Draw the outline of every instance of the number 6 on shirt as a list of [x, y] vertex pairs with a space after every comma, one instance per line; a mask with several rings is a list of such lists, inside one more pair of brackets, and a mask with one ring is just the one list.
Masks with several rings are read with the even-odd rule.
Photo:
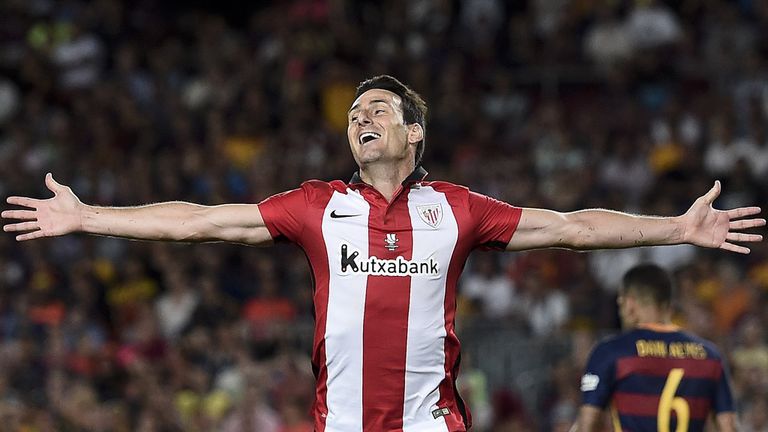
[[659, 403], [657, 421], [657, 427], [659, 432], [669, 432], [671, 412], [675, 411], [677, 418], [677, 423], [676, 432], [686, 432], [688, 428], [690, 413], [689, 405], [686, 400], [681, 397], [675, 397], [675, 394], [684, 374], [683, 368], [673, 368], [670, 372], [664, 386]]

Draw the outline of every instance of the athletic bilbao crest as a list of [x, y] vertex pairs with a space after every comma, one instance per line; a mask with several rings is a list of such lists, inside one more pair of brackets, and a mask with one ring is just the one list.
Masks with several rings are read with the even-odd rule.
[[421, 219], [427, 224], [433, 228], [437, 228], [442, 220], [443, 214], [441, 204], [437, 203], [436, 204], [418, 205], [416, 207], [418, 213]]

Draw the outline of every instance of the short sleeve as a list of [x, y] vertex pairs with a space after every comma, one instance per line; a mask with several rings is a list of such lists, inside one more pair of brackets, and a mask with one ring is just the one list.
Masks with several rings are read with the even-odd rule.
[[481, 247], [485, 249], [504, 250], [511, 239], [518, 225], [521, 215], [522, 209], [479, 193], [469, 192], [469, 207], [472, 218], [475, 222], [475, 247]]
[[258, 204], [259, 210], [267, 228], [275, 241], [289, 241], [297, 243], [304, 227], [304, 219], [302, 215], [307, 206], [306, 193], [303, 187], [271, 196], [267, 198]]
[[581, 380], [582, 403], [598, 407], [602, 409], [606, 408], [610, 401], [614, 386], [615, 368], [615, 359], [608, 348], [607, 344], [603, 343], [597, 346], [590, 355], [584, 374]]
[[715, 395], [713, 407], [715, 413], [730, 412], [736, 411], [735, 410], [733, 399], [731, 391], [729, 378], [725, 364], [721, 361], [721, 365], [722, 371], [719, 378]]

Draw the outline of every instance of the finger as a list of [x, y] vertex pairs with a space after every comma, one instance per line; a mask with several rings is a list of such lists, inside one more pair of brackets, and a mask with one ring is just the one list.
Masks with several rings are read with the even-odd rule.
[[755, 219], [748, 219], [733, 221], [729, 222], [729, 230], [738, 230], [751, 228], [758, 227], [766, 225], [766, 219], [759, 218]]
[[37, 215], [35, 211], [25, 210], [10, 210], [0, 213], [0, 217], [9, 219], [32, 220], [36, 219]]
[[48, 189], [55, 193], [58, 191], [61, 186], [58, 182], [55, 181], [51, 173], [50, 172], [46, 174], [45, 179], [45, 183]]
[[754, 215], [761, 213], [761, 208], [754, 206], [752, 207], [742, 207], [734, 209], [727, 210], [727, 214], [730, 219], [737, 218]]
[[751, 234], [737, 233], [729, 232], [726, 237], [727, 241], [746, 242], [757, 242], [762, 241], [762, 235], [756, 234]]
[[38, 205], [41, 200], [25, 197], [11, 196], [6, 199], [6, 202], [9, 204], [33, 208], [37, 208]]
[[721, 190], [720, 180], [716, 180], [712, 188], [704, 195], [704, 199], [707, 204], [712, 204], [719, 195]]
[[727, 242], [725, 242], [720, 245], [720, 249], [721, 249], [742, 254], [748, 254], [750, 253], [750, 249], [746, 247], [741, 246], [732, 244]]
[[36, 239], [46, 237], [42, 230], [36, 230], [38, 231], [34, 231], [16, 236], [16, 240], [19, 241], [24, 241]]
[[39, 229], [39, 226], [36, 220], [33, 222], [24, 222], [4, 225], [3, 230], [6, 232], [30, 231]]

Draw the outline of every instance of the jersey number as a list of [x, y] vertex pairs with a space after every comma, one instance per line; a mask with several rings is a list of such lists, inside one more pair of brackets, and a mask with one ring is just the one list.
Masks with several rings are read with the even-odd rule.
[[686, 400], [680, 397], [675, 397], [676, 392], [684, 374], [683, 368], [673, 368], [670, 372], [665, 383], [659, 402], [657, 420], [657, 427], [659, 432], [670, 432], [670, 419], [672, 411], [676, 411], [677, 423], [676, 432], [686, 432], [688, 429], [690, 414], [690, 410], [689, 405]]

